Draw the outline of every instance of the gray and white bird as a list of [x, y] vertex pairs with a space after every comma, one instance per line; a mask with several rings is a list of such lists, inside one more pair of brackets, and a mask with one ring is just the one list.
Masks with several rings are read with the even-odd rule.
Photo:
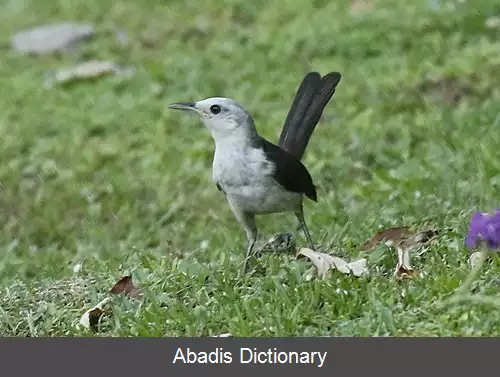
[[310, 249], [315, 249], [313, 242], [304, 218], [303, 207], [303, 196], [317, 202], [317, 193], [310, 174], [301, 161], [310, 138], [322, 114], [324, 108], [334, 94], [341, 77], [340, 73], [332, 72], [322, 77], [316, 72], [310, 72], [304, 78], [297, 91], [280, 135], [278, 145], [271, 143], [258, 134], [253, 120], [249, 113], [236, 101], [228, 98], [214, 97], [191, 103], [175, 103], [167, 106], [172, 109], [187, 110], [196, 113], [214, 138], [215, 150], [213, 161], [213, 179], [218, 189], [224, 193], [235, 217], [245, 230], [248, 243], [244, 271], [248, 271], [248, 262], [258, 236], [255, 215], [286, 212], [293, 212], [305, 234]]

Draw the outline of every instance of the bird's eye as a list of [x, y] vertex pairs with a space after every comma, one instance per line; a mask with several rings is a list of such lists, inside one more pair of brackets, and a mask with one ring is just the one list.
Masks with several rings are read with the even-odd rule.
[[211, 113], [214, 114], [219, 114], [221, 111], [221, 107], [218, 105], [212, 105], [210, 108]]

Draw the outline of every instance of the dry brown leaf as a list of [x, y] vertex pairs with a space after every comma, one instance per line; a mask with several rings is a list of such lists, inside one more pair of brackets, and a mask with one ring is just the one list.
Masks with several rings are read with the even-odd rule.
[[111, 299], [112, 298], [106, 298], [100, 302], [96, 305], [85, 312], [81, 317], [79, 323], [81, 326], [87, 329], [93, 329], [98, 324], [99, 320], [104, 313], [105, 312], [104, 308]]
[[431, 230], [422, 231], [412, 235], [408, 227], [400, 227], [388, 229], [377, 233], [368, 241], [363, 244], [360, 248], [363, 252], [369, 250], [382, 243], [390, 247], [397, 245], [403, 242], [405, 247], [412, 248], [416, 246], [420, 246], [426, 243], [439, 233], [439, 231]]
[[414, 269], [411, 265], [410, 260], [410, 253], [411, 247], [405, 247], [403, 240], [397, 247], [398, 258], [398, 262], [395, 269], [395, 276], [396, 280], [401, 280], [405, 278], [412, 278], [418, 276], [418, 271]]
[[122, 293], [127, 296], [133, 298], [138, 298], [140, 297], [140, 293], [139, 289], [134, 286], [132, 280], [132, 278], [129, 274], [128, 276], [122, 277], [114, 286], [110, 291], [110, 293], [114, 294], [118, 294]]
[[399, 227], [387, 229], [379, 232], [374, 235], [370, 240], [366, 242], [361, 246], [361, 250], [365, 251], [373, 248], [379, 244], [384, 243], [389, 247], [399, 242], [410, 234], [409, 227], [403, 226], [405, 227]]
[[426, 230], [428, 231], [423, 231], [416, 234], [400, 241], [396, 246], [403, 248], [404, 250], [408, 250], [408, 252], [421, 247], [429, 243], [434, 236], [438, 234], [438, 231], [432, 230]]
[[364, 251], [370, 250], [379, 244], [383, 243], [389, 247], [395, 247], [398, 254], [398, 262], [395, 269], [395, 276], [397, 280], [400, 280], [407, 277], [414, 277], [418, 276], [418, 272], [410, 265], [410, 252], [413, 250], [426, 244], [441, 231], [429, 230], [419, 232], [415, 234], [410, 234], [409, 227], [399, 227], [389, 229], [379, 232], [372, 237], [372, 239], [366, 242], [361, 246], [361, 250]]
[[316, 266], [318, 278], [322, 279], [326, 277], [327, 273], [330, 269], [336, 269], [342, 273], [347, 274], [351, 274], [358, 277], [368, 273], [366, 266], [367, 260], [363, 258], [353, 262], [348, 262], [338, 257], [323, 253], [317, 252], [307, 248], [303, 248], [298, 252], [297, 257], [304, 256], [310, 259], [312, 263]]

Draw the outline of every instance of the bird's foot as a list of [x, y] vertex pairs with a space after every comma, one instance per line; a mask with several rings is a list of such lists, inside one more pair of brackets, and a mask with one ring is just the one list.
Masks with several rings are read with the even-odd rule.
[[291, 233], [278, 233], [269, 238], [269, 240], [261, 247], [260, 252], [281, 253], [294, 253], [296, 250], [296, 243]]

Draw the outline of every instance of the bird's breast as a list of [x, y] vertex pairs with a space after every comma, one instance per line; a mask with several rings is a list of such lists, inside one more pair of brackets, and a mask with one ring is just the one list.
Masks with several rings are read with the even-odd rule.
[[231, 148], [216, 148], [213, 164], [213, 179], [221, 185], [224, 189], [232, 187], [239, 187], [266, 181], [271, 177], [274, 171], [274, 165], [266, 159], [264, 152], [260, 149], [252, 148], [243, 148], [234, 146]]
[[273, 163], [267, 160], [263, 151], [259, 149], [253, 149], [243, 152], [234, 148], [226, 154], [216, 150], [213, 163], [213, 179], [222, 189], [229, 200], [245, 211], [256, 213], [269, 213], [285, 211], [293, 207], [293, 203], [299, 203], [302, 196], [285, 190], [277, 183], [273, 177], [275, 167]]

